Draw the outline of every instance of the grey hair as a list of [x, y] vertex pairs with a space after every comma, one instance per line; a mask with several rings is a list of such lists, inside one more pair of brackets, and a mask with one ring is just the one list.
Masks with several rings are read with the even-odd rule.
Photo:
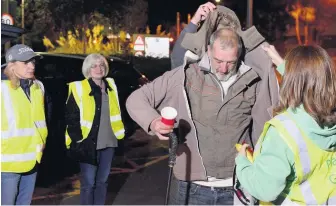
[[224, 27], [217, 30], [211, 35], [209, 44], [211, 49], [212, 49], [215, 41], [218, 40], [220, 41], [220, 48], [224, 50], [224, 49], [233, 48], [238, 48], [238, 55], [240, 56], [242, 52], [242, 47], [243, 47], [241, 39], [237, 32], [232, 29], [233, 28], [228, 27]]
[[105, 78], [108, 74], [109, 70], [109, 66], [107, 61], [105, 57], [100, 54], [96, 53], [95, 53], [88, 55], [84, 60], [82, 67], [82, 72], [84, 76], [86, 79], [90, 78], [90, 72], [91, 68], [95, 65], [96, 62], [100, 60], [103, 61], [103, 62], [105, 66], [104, 72], [104, 76]]

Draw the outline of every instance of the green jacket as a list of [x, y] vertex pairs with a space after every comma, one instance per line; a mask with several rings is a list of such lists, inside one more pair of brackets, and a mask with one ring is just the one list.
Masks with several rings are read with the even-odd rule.
[[[289, 188], [296, 176], [294, 166], [294, 154], [281, 137], [274, 127], [271, 126], [266, 134], [264, 142], [262, 144], [262, 151], [259, 156], [255, 159], [254, 163], [250, 163], [244, 156], [238, 155], [235, 160], [236, 162], [236, 170], [237, 176], [241, 184], [251, 195], [260, 200], [268, 202], [272, 201], [276, 203], [281, 192], [288, 193]], [[316, 122], [304, 109], [302, 105], [295, 109], [288, 108], [287, 111], [299, 127], [303, 129], [308, 137], [317, 145], [322, 149], [327, 150], [336, 150], [336, 125], [330, 128], [321, 128]], [[284, 65], [281, 65], [278, 69], [281, 74], [284, 70]]]

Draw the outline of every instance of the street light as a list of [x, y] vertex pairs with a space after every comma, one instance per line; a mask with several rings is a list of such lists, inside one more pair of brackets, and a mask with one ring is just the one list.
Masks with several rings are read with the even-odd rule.
[[247, 9], [246, 24], [246, 29], [251, 27], [253, 24], [253, 0], [247, 0]]
[[[21, 3], [22, 11], [21, 9], [22, 21], [22, 27], [24, 30], [24, 0], [22, 0]], [[22, 34], [22, 44], [24, 44], [24, 34]]]

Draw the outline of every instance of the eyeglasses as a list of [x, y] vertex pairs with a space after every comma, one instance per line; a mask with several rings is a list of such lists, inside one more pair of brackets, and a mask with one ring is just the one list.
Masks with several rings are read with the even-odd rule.
[[100, 65], [96, 64], [95, 64], [90, 67], [93, 69], [99, 67], [101, 69], [105, 69], [105, 64], [101, 63], [103, 64], [98, 64]]

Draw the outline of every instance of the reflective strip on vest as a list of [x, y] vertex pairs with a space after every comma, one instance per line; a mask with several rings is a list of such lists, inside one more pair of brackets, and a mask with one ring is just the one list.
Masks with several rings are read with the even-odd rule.
[[[34, 135], [35, 134], [35, 130], [30, 128], [22, 129], [12, 129], [10, 128], [9, 131], [3, 131], [1, 134], [1, 138], [3, 139], [7, 139], [15, 137], [21, 137], [19, 138], [26, 137], [30, 137]], [[11, 127], [13, 126], [9, 126]]]
[[113, 116], [110, 116], [110, 121], [112, 122], [121, 121], [121, 115], [117, 115]]
[[329, 198], [327, 202], [326, 202], [321, 205], [336, 205], [336, 196]]
[[[10, 99], [10, 95], [8, 85], [4, 82], [2, 82], [2, 89], [4, 101], [4, 105], [6, 112], [6, 116], [9, 124], [8, 127], [8, 131], [2, 131], [1, 137], [4, 138], [8, 138], [15, 137], [15, 135], [19, 134], [23, 134], [24, 137], [26, 133], [27, 131], [24, 130], [24, 131], [16, 129], [15, 126], [15, 125], [9, 123], [11, 122], [15, 122], [14, 111], [14, 109]], [[34, 132], [33, 128], [32, 131]]]
[[[75, 84], [77, 92], [78, 98], [81, 98], [82, 96], [82, 87], [81, 82], [75, 82]], [[83, 117], [83, 112], [82, 108], [83, 109], [82, 105], [82, 101], [80, 99], [78, 103], [80, 104], [78, 105], [80, 112], [80, 118], [82, 121]]]
[[299, 148], [299, 152], [300, 162], [302, 166], [304, 175], [302, 182], [299, 186], [304, 199], [306, 204], [312, 204], [316, 205], [317, 201], [312, 191], [311, 186], [308, 181], [305, 181], [306, 177], [305, 177], [310, 171], [310, 159], [308, 153], [308, 149], [303, 137], [300, 131], [297, 127], [292, 120], [290, 120], [285, 114], [281, 114], [274, 117], [279, 120], [280, 120], [283, 125], [288, 132], [290, 132], [290, 133], [294, 140], [296, 144]]
[[115, 136], [117, 136], [117, 137], [124, 134], [125, 133], [125, 129], [121, 129], [121, 130], [114, 132]]
[[34, 121], [36, 127], [39, 128], [46, 128], [47, 127], [46, 122], [47, 121]]
[[22, 162], [31, 160], [35, 160], [36, 158], [36, 153], [34, 152], [32, 153], [16, 154], [1, 154], [1, 161], [4, 162]]
[[34, 82], [38, 84], [38, 85], [42, 91], [42, 92], [44, 96], [45, 92], [44, 86], [42, 82], [38, 80], [34, 80]]
[[306, 143], [303, 138], [299, 129], [293, 123], [293, 121], [285, 121], [290, 119], [283, 114], [281, 114], [275, 117], [275, 118], [281, 121], [282, 121], [283, 124], [285, 128], [291, 135], [299, 148], [299, 152], [300, 160], [303, 170], [304, 176], [306, 176], [310, 171], [310, 160], [308, 150]]
[[43, 144], [38, 144], [40, 145], [36, 145], [36, 152], [43, 152], [45, 145]]
[[91, 129], [92, 125], [92, 123], [88, 121], [84, 120], [81, 120], [80, 122], [81, 126], [88, 127], [86, 128]]
[[119, 101], [118, 95], [118, 91], [116, 86], [114, 80], [107, 78], [106, 77], [107, 82], [111, 84], [109, 85], [112, 85], [112, 89], [115, 91], [116, 95], [117, 104], [119, 108], [120, 112], [121, 111]]

